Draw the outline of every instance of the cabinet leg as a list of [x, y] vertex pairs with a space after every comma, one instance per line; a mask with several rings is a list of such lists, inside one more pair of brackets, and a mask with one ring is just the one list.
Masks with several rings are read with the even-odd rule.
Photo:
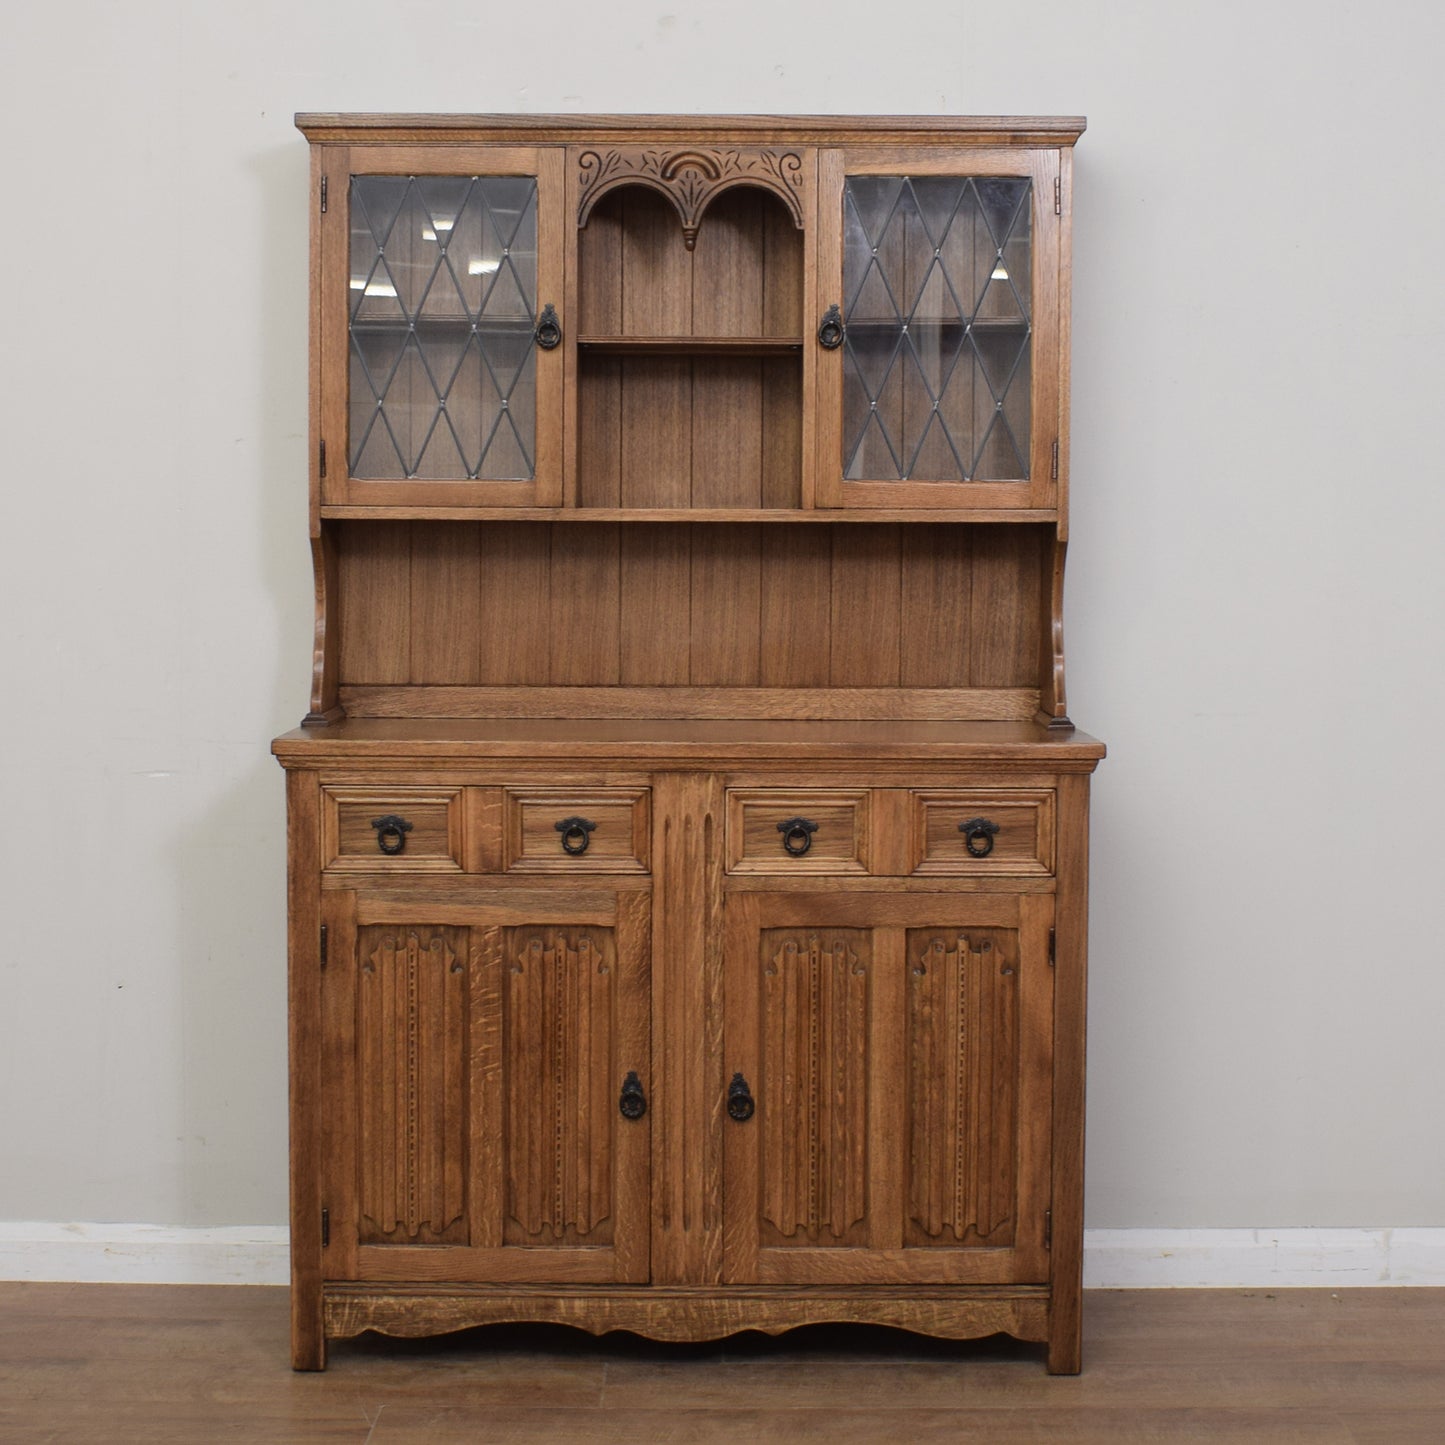
[[292, 1368], [296, 1371], [323, 1371], [326, 1367], [326, 1341], [320, 1289], [293, 1286], [291, 1293], [291, 1318]]
[[1081, 1320], [1079, 1311], [1064, 1312], [1064, 1317], [1051, 1313], [1049, 1336], [1047, 1350], [1047, 1370], [1050, 1375], [1078, 1375], [1081, 1370]]

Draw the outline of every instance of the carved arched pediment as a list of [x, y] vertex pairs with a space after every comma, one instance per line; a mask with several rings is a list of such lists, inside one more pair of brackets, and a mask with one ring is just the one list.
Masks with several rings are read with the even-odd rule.
[[578, 158], [580, 197], [577, 225], [584, 228], [598, 199], [622, 185], [643, 185], [664, 195], [678, 212], [687, 249], [693, 250], [703, 214], [716, 196], [733, 187], [743, 185], [765, 189], [782, 199], [799, 230], [804, 228], [801, 196], [803, 175], [801, 158], [796, 151], [776, 148], [740, 149], [669, 149], [660, 147], [618, 148], [603, 150], [587, 149]]

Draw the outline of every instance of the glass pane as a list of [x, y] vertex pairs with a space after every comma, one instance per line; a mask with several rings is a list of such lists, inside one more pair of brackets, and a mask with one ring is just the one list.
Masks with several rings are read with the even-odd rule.
[[537, 286], [537, 189], [534, 177], [404, 177], [360, 175], [351, 181], [350, 324], [350, 472], [355, 478], [532, 480], [534, 473], [536, 430], [536, 371], [533, 336]]
[[843, 473], [849, 480], [983, 481], [1029, 477], [1031, 364], [1031, 180], [1021, 177], [911, 176], [855, 176], [846, 178], [843, 205], [845, 328], [843, 368]]

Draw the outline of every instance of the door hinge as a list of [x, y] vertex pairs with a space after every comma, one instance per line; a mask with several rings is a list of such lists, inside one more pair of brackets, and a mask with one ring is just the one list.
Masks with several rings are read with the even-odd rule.
[[1056, 929], [1050, 928], [1048, 938], [1048, 963], [1051, 968], [1056, 966]]
[[330, 1239], [330, 1227], [329, 1208], [323, 1207], [321, 1211], [321, 1243], [323, 1248], [329, 1247]]
[[[1060, 441], [1056, 438], [1053, 442], [1052, 447], [1051, 474], [1051, 480], [1057, 481], [1059, 476], [1060, 446]], [[323, 476], [324, 474], [324, 464], [323, 466]]]
[[328, 927], [323, 923], [320, 927], [319, 946], [319, 964], [322, 971], [326, 968], [328, 961]]
[[320, 210], [323, 214], [327, 212], [328, 206], [328, 177], [323, 175], [320, 180]]
[[[326, 443], [324, 439], [320, 439], [318, 445], [318, 458], [319, 476], [324, 479], [327, 475], [327, 462]], [[1056, 466], [1057, 460], [1057, 443], [1056, 445], [1055, 477], [1057, 473]]]
[[1044, 1247], [1051, 1250], [1052, 1244], [1052, 1209], [1045, 1211], [1044, 1230]]
[[[1061, 215], [1061, 207], [1062, 203], [1061, 190], [1061, 177], [1056, 176], [1054, 180], [1054, 210], [1056, 215]], [[324, 198], [324, 188], [323, 191], [323, 210], [325, 209]]]

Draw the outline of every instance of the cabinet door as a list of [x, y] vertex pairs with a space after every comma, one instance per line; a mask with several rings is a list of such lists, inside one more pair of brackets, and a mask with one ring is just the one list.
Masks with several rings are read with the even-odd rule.
[[[735, 1284], [878, 1284], [903, 1281], [1009, 1283], [1045, 1281], [1053, 982], [1047, 953], [1053, 899], [1043, 895], [833, 893], [732, 893], [727, 902], [725, 1059], [732, 1078], [725, 1130], [725, 1277]], [[737, 1109], [743, 1082], [755, 1109]]]
[[543, 148], [476, 147], [380, 148], [326, 149], [321, 156], [328, 199], [322, 226], [320, 345], [323, 504], [361, 506], [556, 505], [561, 499], [562, 434], [563, 171], [560, 151]]
[[1051, 509], [1056, 503], [1061, 409], [1060, 218], [1054, 213], [1060, 154], [1053, 150], [917, 151], [869, 152], [866, 156], [828, 150], [820, 156], [819, 284], [821, 304], [838, 306], [837, 317], [825, 316], [819, 338], [819, 504], [829, 506]]
[[326, 1185], [331, 1239], [323, 1254], [324, 1274], [331, 1279], [580, 1282], [639, 1281], [648, 1277], [649, 1122], [634, 1101], [648, 1089], [648, 894], [638, 891], [569, 889], [497, 889], [459, 901], [397, 892], [335, 891], [325, 895], [329, 962], [323, 974]]

